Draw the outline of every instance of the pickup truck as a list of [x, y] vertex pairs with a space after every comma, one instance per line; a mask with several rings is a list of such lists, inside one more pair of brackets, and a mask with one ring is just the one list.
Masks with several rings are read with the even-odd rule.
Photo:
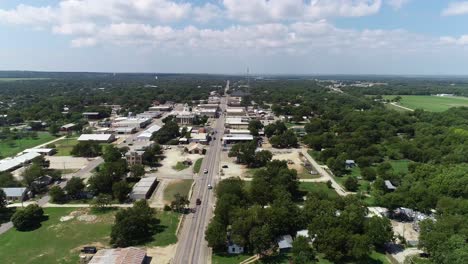
[[198, 198], [197, 197], [196, 204], [197, 205], [201, 205], [201, 200]]

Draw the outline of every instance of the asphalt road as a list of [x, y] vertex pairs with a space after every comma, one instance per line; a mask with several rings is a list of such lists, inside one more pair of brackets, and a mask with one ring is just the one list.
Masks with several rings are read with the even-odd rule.
[[[189, 264], [208, 263], [211, 256], [211, 249], [209, 248], [205, 239], [205, 230], [213, 214], [213, 204], [215, 203], [214, 190], [208, 189], [208, 183], [214, 187], [217, 183], [219, 175], [220, 154], [222, 150], [222, 144], [220, 140], [223, 136], [225, 119], [223, 115], [217, 119], [214, 127], [216, 140], [210, 141], [210, 147], [203, 160], [199, 177], [195, 180], [196, 182], [190, 204], [190, 208], [196, 208], [196, 212], [186, 216], [179, 238], [179, 242], [177, 248], [175, 256], [172, 263], [183, 264]], [[224, 112], [227, 102], [227, 98], [222, 98], [221, 109]], [[197, 198], [201, 200], [201, 205], [197, 206], [196, 202]], [[209, 170], [207, 174], [202, 173], [205, 169]], [[226, 90], [230, 86], [228, 81]]]

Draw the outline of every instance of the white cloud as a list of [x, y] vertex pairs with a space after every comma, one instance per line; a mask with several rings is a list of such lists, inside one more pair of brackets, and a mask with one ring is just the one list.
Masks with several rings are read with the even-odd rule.
[[36, 7], [20, 4], [15, 9], [9, 10], [4, 10], [0, 9], [0, 23], [2, 22], [11, 24], [28, 25], [33, 25], [37, 26], [40, 24], [49, 23], [53, 21], [57, 18], [57, 14], [54, 11], [50, 6], [42, 7]]
[[67, 35], [88, 35], [92, 34], [96, 32], [96, 25], [93, 23], [73, 23], [71, 24], [63, 24], [55, 26], [52, 29], [53, 33]]
[[208, 3], [203, 6], [199, 7], [194, 7], [193, 11], [194, 17], [195, 20], [202, 23], [206, 23], [213, 20], [221, 17], [223, 12], [223, 10], [219, 7], [210, 3]]
[[468, 1], [462, 1], [460, 2], [453, 2], [449, 3], [448, 7], [446, 8], [442, 11], [442, 15], [447, 16], [451, 16], [468, 14]]
[[387, 0], [387, 4], [393, 8], [393, 9], [398, 10], [402, 8], [402, 7], [408, 3], [409, 3], [410, 0]]
[[75, 48], [89, 47], [94, 46], [97, 44], [97, 40], [93, 38], [89, 38], [90, 37], [86, 38], [81, 38], [73, 39], [71, 42], [71, 46]]
[[227, 14], [229, 18], [245, 22], [288, 21], [294, 21], [306, 19], [311, 20], [330, 17], [354, 17], [365, 16], [375, 14], [380, 10], [382, 1], [380, 0], [314, 0], [310, 1], [298, 0], [223, 0], [223, 4], [226, 9]]
[[448, 36], [446, 36], [440, 38], [440, 42], [441, 44], [452, 45], [457, 45], [464, 46], [468, 45], [468, 35], [463, 35], [457, 38]]

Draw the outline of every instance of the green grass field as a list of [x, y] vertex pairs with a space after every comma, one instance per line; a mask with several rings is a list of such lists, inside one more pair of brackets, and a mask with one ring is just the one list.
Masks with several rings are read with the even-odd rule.
[[408, 171], [408, 166], [410, 162], [409, 160], [390, 160], [389, 162], [392, 166], [393, 170], [397, 173], [407, 173]]
[[[442, 112], [449, 109], [449, 108], [456, 107], [464, 106], [468, 107], [468, 97], [450, 97], [428, 96], [415, 96], [401, 95], [402, 98], [399, 105], [412, 109], [422, 109], [427, 111], [436, 112]], [[391, 100], [396, 97], [395, 95], [388, 95], [383, 98]]]
[[303, 182], [300, 182], [299, 186], [299, 190], [304, 192], [325, 194], [327, 196], [331, 198], [336, 198], [339, 196], [338, 195], [334, 189], [327, 186], [326, 183]]
[[181, 181], [177, 181], [170, 184], [165, 188], [163, 197], [165, 201], [169, 203], [173, 201], [174, 199], [174, 195], [178, 193], [183, 196], [187, 197], [191, 187], [193, 180], [179, 180]]
[[193, 167], [193, 173], [199, 173], [200, 169], [202, 164], [203, 158], [198, 158], [200, 159], [197, 159]]
[[182, 162], [176, 162], [178, 163], [174, 166], [172, 168], [177, 171], [181, 171], [190, 167], [191, 166], [186, 165]]
[[243, 261], [253, 256], [248, 254], [233, 255], [217, 253], [214, 253], [212, 256], [212, 264], [238, 264]]
[[46, 143], [56, 138], [47, 132], [37, 132], [38, 138], [26, 138], [10, 141], [3, 141], [5, 140], [0, 141], [0, 157], [8, 157], [13, 156], [17, 154], [26, 149], [34, 147]]
[[[114, 218], [115, 210], [109, 212], [98, 214], [97, 220], [92, 222], [85, 222], [74, 219], [64, 222], [60, 222], [60, 217], [67, 215], [71, 212], [77, 210], [77, 208], [44, 208], [45, 212], [49, 217], [48, 221], [43, 222], [41, 227], [33, 231], [25, 232], [20, 232], [12, 229], [0, 236], [0, 263], [12, 263], [22, 264], [33, 263], [37, 264], [60, 263], [79, 263], [79, 251], [83, 246], [90, 245], [96, 245], [108, 247], [110, 231]], [[154, 239], [145, 246], [166, 246], [177, 242], [177, 238], [175, 232], [179, 219], [179, 215], [171, 212], [158, 212], [157, 217], [161, 220], [160, 227], [160, 232], [156, 234]]]
[[71, 153], [70, 153], [75, 145], [78, 144], [77, 138], [66, 138], [53, 143], [54, 144], [55, 144], [57, 152], [56, 156], [71, 156]]

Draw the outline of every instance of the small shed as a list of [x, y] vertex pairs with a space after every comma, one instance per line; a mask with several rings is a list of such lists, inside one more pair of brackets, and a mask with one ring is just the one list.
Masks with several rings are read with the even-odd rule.
[[228, 253], [231, 254], [240, 254], [244, 253], [244, 247], [243, 247], [232, 242], [229, 242], [228, 245]]
[[288, 252], [292, 247], [293, 240], [291, 235], [284, 235], [280, 237], [279, 236], [278, 243], [278, 247], [280, 252]]

